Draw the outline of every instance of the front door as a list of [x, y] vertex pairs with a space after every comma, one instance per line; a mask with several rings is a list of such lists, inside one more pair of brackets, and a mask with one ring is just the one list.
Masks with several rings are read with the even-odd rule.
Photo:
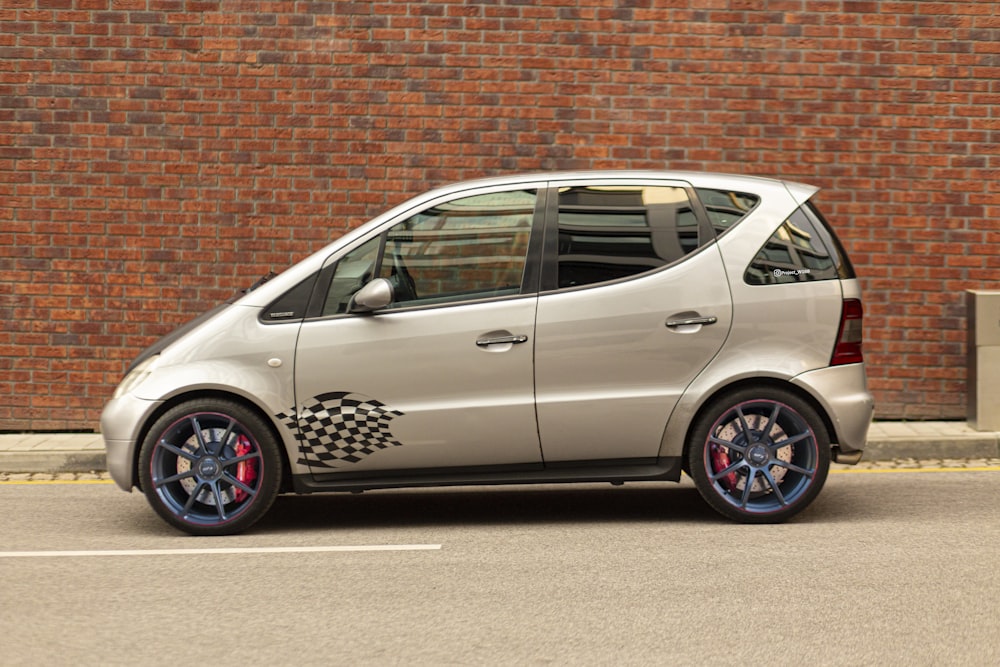
[[[525, 271], [534, 222], [538, 189], [474, 193], [435, 203], [394, 222], [332, 261], [322, 275], [329, 277], [321, 316], [304, 321], [297, 346], [295, 380], [302, 463], [317, 474], [399, 470], [472, 468], [487, 465], [540, 465], [540, 452], [534, 408], [533, 357], [537, 295]], [[369, 314], [350, 313], [351, 295], [376, 276], [393, 284], [394, 300], [388, 308]]]

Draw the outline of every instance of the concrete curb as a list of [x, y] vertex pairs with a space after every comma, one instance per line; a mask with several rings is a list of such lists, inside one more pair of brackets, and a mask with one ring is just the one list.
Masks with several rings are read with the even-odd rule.
[[981, 437], [979, 438], [966, 438], [955, 440], [869, 440], [862, 460], [866, 461], [904, 459], [985, 459], [1000, 458], [1000, 448], [996, 437]]
[[0, 452], [0, 473], [73, 473], [106, 472], [107, 468], [105, 453], [69, 452]]
[[976, 459], [1000, 457], [1000, 433], [976, 431], [963, 422], [939, 422], [874, 422], [870, 429], [863, 459], [868, 461], [910, 458], [915, 459]]
[[11, 473], [73, 473], [102, 472], [107, 470], [103, 441], [100, 434], [54, 433], [26, 433], [22, 434], [0, 434], [0, 472]]
[[[928, 460], [937, 459], [1000, 459], [1000, 433], [975, 431], [962, 422], [874, 422], [871, 427], [863, 461], [906, 459]], [[23, 434], [0, 434], [0, 473], [78, 473], [103, 472], [107, 470], [103, 441], [99, 433], [27, 433]]]

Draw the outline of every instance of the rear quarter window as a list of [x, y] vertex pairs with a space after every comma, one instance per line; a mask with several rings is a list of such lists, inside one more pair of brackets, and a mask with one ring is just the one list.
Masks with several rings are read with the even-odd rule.
[[838, 240], [823, 217], [813, 205], [808, 203], [795, 211], [774, 233], [757, 254], [745, 272], [745, 282], [752, 285], [784, 284], [825, 280], [854, 278], [854, 271]]

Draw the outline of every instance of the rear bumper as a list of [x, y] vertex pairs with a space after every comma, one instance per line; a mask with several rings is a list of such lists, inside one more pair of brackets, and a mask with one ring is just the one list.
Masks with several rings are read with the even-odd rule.
[[858, 462], [865, 447], [868, 431], [874, 414], [874, 400], [867, 388], [866, 376], [863, 363], [829, 367], [804, 373], [792, 379], [792, 383], [808, 391], [822, 407], [829, 418], [833, 431], [830, 435], [834, 450], [834, 457], [837, 462], [852, 464]]

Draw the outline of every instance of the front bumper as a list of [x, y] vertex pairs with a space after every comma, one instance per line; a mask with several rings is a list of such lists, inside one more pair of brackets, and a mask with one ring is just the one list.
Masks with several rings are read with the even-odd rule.
[[108, 471], [115, 483], [123, 490], [129, 491], [138, 485], [136, 462], [138, 454], [140, 432], [142, 425], [161, 402], [139, 399], [129, 393], [107, 403], [100, 418], [101, 432], [105, 445]]

